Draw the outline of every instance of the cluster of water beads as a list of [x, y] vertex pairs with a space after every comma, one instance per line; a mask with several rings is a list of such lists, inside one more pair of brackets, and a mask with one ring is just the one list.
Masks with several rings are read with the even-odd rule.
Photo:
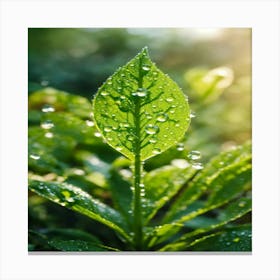
[[203, 164], [199, 162], [196, 162], [197, 159], [198, 161], [201, 157], [201, 155], [200, 151], [196, 151], [194, 150], [189, 152], [187, 157], [191, 164], [194, 169], [200, 170], [204, 168]]
[[64, 198], [66, 201], [67, 202], [71, 203], [75, 201], [70, 192], [66, 190], [62, 191], [61, 193], [64, 197]]
[[[199, 170], [204, 168], [203, 164], [199, 162], [197, 162], [195, 161], [201, 158], [201, 155], [200, 151], [197, 151], [193, 150], [195, 151], [190, 151], [187, 156], [188, 161], [187, 161], [184, 159], [176, 159], [171, 162], [171, 164], [180, 168], [185, 168], [189, 166], [189, 164], [191, 164], [193, 168]], [[178, 143], [177, 146], [177, 150], [181, 152], [182, 151], [184, 151], [185, 147], [184, 143]]]

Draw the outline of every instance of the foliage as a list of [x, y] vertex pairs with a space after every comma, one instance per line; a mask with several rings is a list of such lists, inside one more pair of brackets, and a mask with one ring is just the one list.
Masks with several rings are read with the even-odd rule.
[[[210, 159], [204, 166], [198, 161], [201, 155], [197, 150], [190, 151], [187, 158], [185, 147], [187, 141], [184, 135], [190, 121], [190, 112], [186, 98], [176, 84], [152, 63], [145, 48], [141, 53], [123, 67], [117, 70], [100, 88], [94, 100], [94, 122], [90, 103], [87, 99], [50, 88], [40, 90], [30, 95], [29, 100], [29, 189], [31, 190], [29, 200], [29, 250], [94, 251], [128, 251], [133, 250], [156, 251], [251, 251], [251, 227], [250, 222], [251, 200], [250, 196], [251, 182], [251, 144], [247, 143], [218, 154]], [[208, 87], [206, 100], [204, 86], [202, 81], [192, 79], [195, 75], [188, 74], [186, 79], [193, 91], [199, 92], [209, 108], [222, 92], [218, 84]], [[142, 166], [143, 159], [148, 161]], [[134, 165], [130, 169], [131, 159]], [[101, 136], [108, 142], [108, 146]], [[177, 142], [177, 149], [173, 147]], [[125, 157], [120, 156], [120, 151]]]

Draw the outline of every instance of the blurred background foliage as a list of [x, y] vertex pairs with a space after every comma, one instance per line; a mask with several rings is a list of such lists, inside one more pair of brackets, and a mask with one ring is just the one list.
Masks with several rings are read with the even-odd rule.
[[[175, 147], [147, 161], [144, 168], [148, 171], [169, 164], [184, 164], [191, 160], [192, 151], [197, 151], [194, 164], [201, 168], [213, 156], [224, 150], [228, 150], [251, 139], [251, 29], [242, 28], [222, 29], [202, 29], [148, 28], [144, 29], [118, 28], [83, 29], [75, 28], [30, 28], [28, 34], [28, 75], [29, 109], [28, 121], [29, 127], [29, 178], [41, 180], [69, 182], [82, 188], [109, 204], [111, 203], [109, 185], [129, 181], [131, 174], [128, 167], [130, 163], [107, 145], [101, 138], [92, 120], [91, 101], [99, 86], [119, 67], [124, 65], [140, 51], [144, 46], [148, 46], [151, 58], [163, 72], [168, 73], [179, 85], [188, 97], [192, 113], [192, 123], [183, 140]], [[82, 228], [89, 232], [97, 232], [92, 227], [92, 221], [30, 193], [29, 206], [30, 250], [47, 249], [49, 245], [44, 242], [45, 234], [51, 234], [47, 229], [51, 228], [68, 227]], [[107, 235], [109, 244], [118, 248], [117, 240], [109, 230], [96, 223], [96, 227], [102, 227], [102, 238]]]

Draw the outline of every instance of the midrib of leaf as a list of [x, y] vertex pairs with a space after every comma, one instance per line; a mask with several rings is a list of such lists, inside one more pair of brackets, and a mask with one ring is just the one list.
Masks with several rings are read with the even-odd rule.
[[[140, 187], [141, 179], [142, 166], [141, 161], [141, 126], [140, 121], [141, 113], [140, 115], [141, 105], [141, 98], [134, 98], [135, 107], [134, 116], [135, 138], [134, 143], [135, 147], [134, 164], [134, 231], [135, 237], [134, 235], [135, 240], [134, 241], [136, 246], [141, 250], [142, 244], [142, 220], [141, 197], [141, 191]], [[142, 88], [143, 84], [143, 77], [141, 69], [142, 65], [142, 59], [140, 59], [139, 66], [139, 70], [138, 88]]]

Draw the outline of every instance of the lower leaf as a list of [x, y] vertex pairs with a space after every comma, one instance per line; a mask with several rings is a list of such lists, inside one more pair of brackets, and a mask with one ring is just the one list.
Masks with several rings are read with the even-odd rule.
[[46, 198], [60, 205], [80, 213], [89, 217], [101, 223], [106, 225], [114, 230], [122, 236], [128, 241], [131, 241], [129, 236], [125, 231], [127, 225], [120, 213], [103, 203], [91, 197], [89, 194], [78, 188], [68, 184], [55, 182], [51, 182], [33, 181], [33, 180], [29, 182], [29, 189]]

